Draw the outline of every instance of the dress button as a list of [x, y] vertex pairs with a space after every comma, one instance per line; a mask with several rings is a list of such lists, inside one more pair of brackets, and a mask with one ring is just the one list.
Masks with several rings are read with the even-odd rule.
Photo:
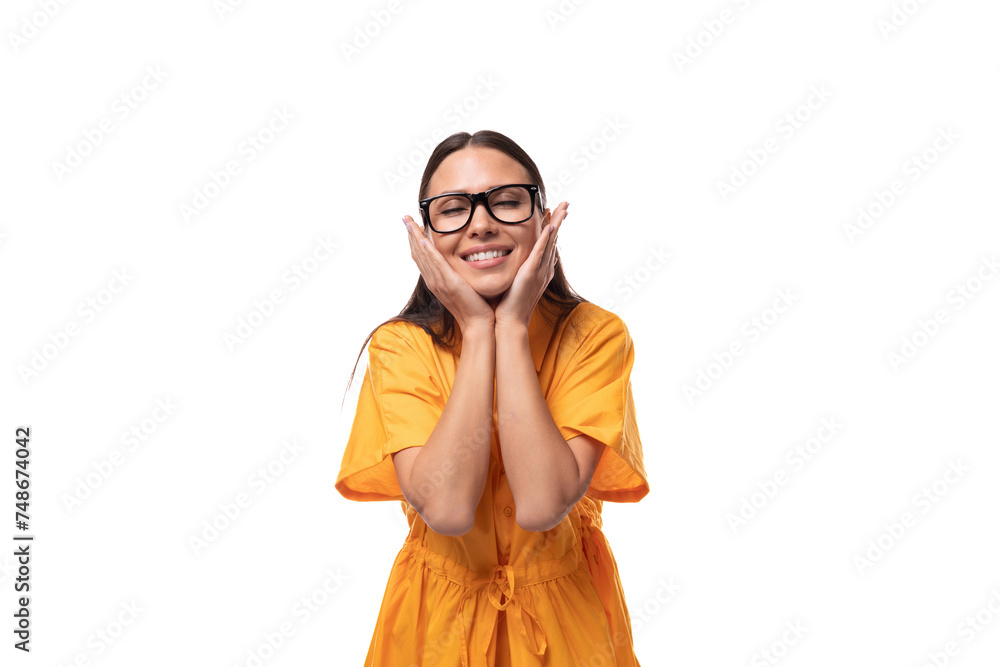
[[512, 510], [510, 506], [505, 506], [503, 510], [503, 512], [505, 516], [510, 517], [512, 513]]
[[505, 471], [504, 467], [505, 466], [501, 465], [499, 471], [500, 474], [503, 475]]

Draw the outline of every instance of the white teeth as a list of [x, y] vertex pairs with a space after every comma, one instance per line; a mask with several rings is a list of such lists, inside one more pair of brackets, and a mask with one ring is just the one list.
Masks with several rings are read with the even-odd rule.
[[475, 253], [466, 256], [464, 259], [469, 262], [493, 258], [506, 255], [513, 251], [509, 250], [501, 251], [497, 250]]

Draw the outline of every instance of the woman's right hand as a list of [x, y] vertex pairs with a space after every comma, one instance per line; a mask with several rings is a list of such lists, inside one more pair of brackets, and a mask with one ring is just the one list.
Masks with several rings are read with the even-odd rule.
[[491, 332], [495, 324], [494, 310], [490, 305], [443, 257], [426, 236], [421, 233], [420, 228], [410, 216], [402, 216], [407, 229], [412, 256], [427, 286], [454, 317], [463, 333], [467, 332], [470, 328], [479, 326], [488, 327]]

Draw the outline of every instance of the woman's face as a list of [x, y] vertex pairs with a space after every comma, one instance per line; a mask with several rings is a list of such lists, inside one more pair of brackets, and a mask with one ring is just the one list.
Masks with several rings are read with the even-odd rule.
[[[510, 287], [519, 268], [528, 257], [551, 214], [550, 209], [540, 210], [536, 199], [535, 211], [530, 219], [521, 224], [504, 224], [493, 219], [482, 204], [476, 206], [472, 220], [460, 231], [448, 234], [439, 234], [426, 226], [424, 231], [449, 265], [495, 308], [504, 292]], [[453, 153], [443, 160], [428, 182], [426, 197], [451, 192], [479, 193], [501, 185], [531, 183], [526, 170], [520, 163], [499, 150], [481, 147], [467, 147]], [[482, 268], [462, 258], [481, 245], [497, 245], [512, 252], [493, 266]]]

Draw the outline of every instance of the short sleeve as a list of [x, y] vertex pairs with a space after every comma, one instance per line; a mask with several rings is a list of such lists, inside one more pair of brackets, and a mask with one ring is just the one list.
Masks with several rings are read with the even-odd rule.
[[649, 492], [630, 379], [634, 358], [632, 339], [621, 317], [605, 311], [608, 316], [602, 321], [595, 322], [575, 353], [571, 355], [554, 388], [548, 403], [555, 423], [566, 441], [581, 434], [591, 437], [607, 446], [595, 470], [587, 495], [595, 499], [618, 502], [637, 502]]
[[426, 355], [419, 352], [420, 346], [403, 331], [390, 324], [381, 326], [373, 335], [368, 348], [369, 362], [360, 392], [354, 419], [335, 486], [346, 499], [359, 501], [404, 500], [390, 454], [412, 446], [423, 446], [436, 426], [446, 403], [446, 397], [429, 368], [433, 367]]

